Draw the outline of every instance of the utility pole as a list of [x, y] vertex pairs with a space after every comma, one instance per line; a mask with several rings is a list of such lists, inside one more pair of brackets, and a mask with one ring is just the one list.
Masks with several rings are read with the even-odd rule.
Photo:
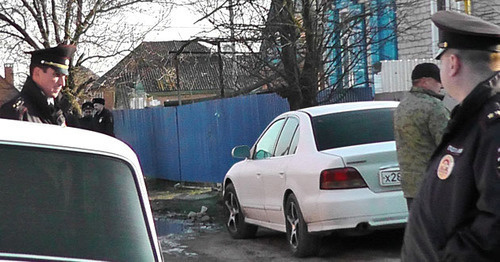
[[464, 10], [466, 14], [471, 15], [471, 0], [463, 0], [464, 4]]
[[[471, 1], [473, 0], [454, 0], [457, 2], [463, 2], [464, 4], [464, 13], [470, 15], [471, 15]], [[445, 10], [444, 8], [440, 10]]]
[[218, 52], [219, 70], [219, 77], [221, 92], [221, 98], [224, 98], [225, 96], [224, 84], [223, 71], [224, 70], [222, 57], [221, 52], [221, 45], [219, 40], [217, 43]]
[[230, 27], [230, 35], [231, 43], [232, 59], [231, 78], [232, 80], [233, 78], [236, 85], [236, 46], [234, 24], [234, 15], [233, 4], [233, 0], [228, 0], [229, 5], [229, 9]]

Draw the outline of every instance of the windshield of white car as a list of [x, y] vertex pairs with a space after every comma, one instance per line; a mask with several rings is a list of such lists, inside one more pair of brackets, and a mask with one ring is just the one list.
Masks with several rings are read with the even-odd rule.
[[352, 111], [317, 116], [312, 118], [312, 124], [316, 141], [317, 150], [319, 151], [349, 146], [373, 143], [389, 141], [394, 141], [393, 122], [393, 115], [395, 108], [384, 108], [380, 109], [376, 109]]
[[153, 246], [141, 203], [133, 170], [127, 162], [114, 158], [93, 154], [22, 146], [0, 145], [0, 210], [0, 252], [75, 258], [93, 259], [109, 261], [154, 261]]

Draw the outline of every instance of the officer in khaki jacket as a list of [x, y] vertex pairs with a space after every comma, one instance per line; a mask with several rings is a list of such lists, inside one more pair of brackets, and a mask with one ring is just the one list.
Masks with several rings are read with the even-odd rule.
[[449, 119], [449, 112], [442, 101], [444, 96], [438, 93], [442, 88], [439, 69], [434, 63], [423, 63], [416, 66], [412, 72], [411, 78], [413, 86], [409, 92], [401, 102], [396, 110], [394, 114], [394, 129], [398, 160], [400, 166], [403, 192], [406, 199], [409, 211], [412, 202], [416, 195], [420, 186], [430, 156], [441, 140], [445, 128]]
[[421, 188], [413, 203], [406, 229], [402, 251], [402, 261], [475, 261], [498, 261], [500, 257], [500, 26], [487, 22], [476, 17], [449, 11], [440, 11], [432, 16], [432, 20], [440, 31], [439, 45], [442, 49], [437, 58], [441, 60], [440, 75], [442, 83], [447, 92], [460, 103], [451, 113], [451, 118], [440, 143], [430, 159]]

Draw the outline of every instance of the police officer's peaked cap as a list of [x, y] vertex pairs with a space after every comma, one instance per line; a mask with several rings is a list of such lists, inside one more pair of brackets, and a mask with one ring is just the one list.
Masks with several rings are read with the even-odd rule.
[[93, 109], [93, 103], [91, 102], [86, 102], [82, 104], [82, 109], [84, 110], [89, 109]]
[[38, 50], [32, 51], [27, 53], [31, 54], [31, 65], [46, 65], [51, 67], [55, 70], [63, 74], [68, 75], [69, 71], [70, 60], [73, 56], [76, 50], [76, 46], [72, 45], [61, 44], [55, 47]]
[[439, 29], [439, 47], [442, 49], [435, 59], [439, 59], [443, 53], [448, 48], [462, 49], [483, 50], [493, 52], [500, 52], [500, 26], [494, 24], [473, 16], [451, 11], [439, 11], [430, 18]]
[[101, 98], [94, 98], [92, 101], [93, 104], [97, 103], [100, 104], [105, 105], [105, 99]]

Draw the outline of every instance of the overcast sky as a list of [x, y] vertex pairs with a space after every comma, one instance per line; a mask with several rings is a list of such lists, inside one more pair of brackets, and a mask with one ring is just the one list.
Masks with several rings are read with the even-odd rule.
[[170, 23], [170, 27], [166, 31], [158, 32], [153, 32], [148, 35], [146, 41], [157, 41], [180, 40], [187, 40], [192, 38], [203, 30], [207, 29], [208, 23], [206, 22], [199, 22], [194, 24], [195, 21], [200, 18], [200, 15], [195, 13], [191, 11], [186, 7], [182, 6], [177, 6], [172, 11], [170, 15], [171, 19]]
[[[170, 21], [168, 28], [163, 31], [153, 31], [147, 35], [145, 41], [158, 41], [181, 40], [186, 40], [194, 38], [196, 36], [203, 36], [200, 34], [204, 29], [205, 31], [210, 27], [207, 21], [194, 24], [194, 22], [200, 18], [202, 14], [198, 14], [192, 11], [188, 7], [182, 6], [176, 6], [169, 15]], [[85, 65], [95, 72], [101, 75], [118, 63], [122, 58], [117, 58], [107, 63], [101, 63], [100, 66], [95, 64], [91, 65]], [[135, 14], [129, 21], [133, 24], [134, 20], [143, 22], [148, 20], [149, 14], [139, 15]], [[24, 77], [17, 76], [15, 79], [15, 85], [20, 87], [24, 81]], [[19, 73], [21, 71], [27, 71], [27, 68], [20, 68], [20, 65], [15, 64], [14, 69], [15, 73]], [[4, 65], [0, 63], [0, 76], [4, 77]], [[4, 63], [13, 61], [2, 61]]]

